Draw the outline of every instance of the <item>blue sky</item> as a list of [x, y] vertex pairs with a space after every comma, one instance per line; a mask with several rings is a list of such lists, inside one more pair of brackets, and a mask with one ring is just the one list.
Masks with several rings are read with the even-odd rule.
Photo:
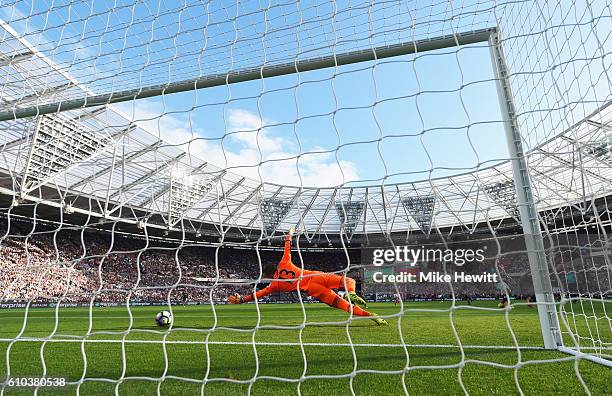
[[151, 118], [150, 126], [175, 142], [204, 138], [217, 140], [195, 140], [202, 145], [202, 155], [213, 146], [221, 146], [230, 154], [240, 154], [241, 160], [227, 159], [228, 166], [245, 165], [235, 170], [252, 175], [260, 159], [269, 161], [259, 169], [273, 182], [290, 174], [291, 184], [296, 184], [295, 160], [273, 161], [278, 158], [291, 158], [301, 153], [300, 168], [305, 173], [303, 183], [309, 185], [328, 179], [332, 184], [340, 181], [337, 168], [342, 165], [345, 180], [360, 180], [374, 184], [427, 178], [471, 170], [507, 157], [496, 91], [493, 83], [488, 48], [480, 46], [463, 47], [458, 54], [452, 49], [420, 56], [416, 60], [411, 56], [382, 61], [375, 65], [371, 62], [339, 68], [340, 75], [333, 77], [335, 69], [304, 73], [299, 76], [287, 76], [266, 80], [263, 89], [259, 81], [172, 95], [162, 98], [121, 105], [128, 114], [136, 108], [136, 118]]
[[[118, 107], [157, 135], [210, 162], [229, 168], [241, 174], [282, 184], [327, 186], [350, 182], [354, 184], [375, 184], [417, 180], [470, 171], [508, 157], [488, 48], [484, 43], [275, 78], [206, 89], [122, 104]], [[495, 25], [494, 18], [488, 12], [470, 14], [470, 10], [485, 9], [488, 2], [468, 1], [442, 1], [430, 4], [383, 1], [370, 8], [370, 2], [339, 1], [335, 7], [325, 0], [298, 6], [288, 3], [275, 6], [253, 2], [237, 5], [233, 2], [208, 3], [198, 2], [184, 6], [182, 2], [97, 2], [93, 5], [41, 1], [0, 8], [0, 15], [57, 63], [97, 92], [123, 89], [260, 65], [398, 42]]]

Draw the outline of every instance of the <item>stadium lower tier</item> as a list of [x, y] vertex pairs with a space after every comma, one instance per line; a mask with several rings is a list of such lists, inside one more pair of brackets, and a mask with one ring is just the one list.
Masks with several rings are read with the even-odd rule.
[[[236, 292], [246, 294], [266, 285], [258, 283], [261, 266], [279, 261], [282, 251], [258, 249], [251, 245], [247, 248], [217, 247], [194, 245], [184, 245], [170, 241], [156, 241], [123, 234], [65, 226], [59, 229], [22, 220], [11, 219], [10, 228], [6, 220], [0, 221], [0, 233], [6, 236], [0, 241], [0, 286], [2, 303], [35, 301], [40, 302], [87, 302], [98, 303], [155, 302], [172, 301], [177, 304], [192, 302], [225, 302], [229, 293]], [[477, 298], [500, 298], [506, 291], [512, 296], [519, 298], [533, 294], [530, 270], [525, 249], [519, 237], [494, 240], [470, 241], [487, 252], [484, 262], [469, 267], [472, 273], [494, 274], [500, 282], [418, 282], [398, 285], [372, 282], [372, 272], [381, 270], [367, 264], [360, 248], [345, 250], [305, 251], [293, 255], [295, 263], [307, 269], [343, 273], [356, 279], [358, 291], [372, 301], [390, 299], [398, 295], [405, 300], [454, 298], [466, 300]], [[597, 284], [608, 279], [598, 272], [596, 266], [582, 260], [582, 267], [576, 268], [575, 252], [568, 250], [550, 254], [557, 264], [557, 273], [564, 277], [561, 290], [592, 296], [609, 289]], [[434, 262], [426, 262], [408, 269], [413, 273], [421, 271], [464, 271], [467, 266], [458, 268]], [[265, 301], [298, 302], [300, 297], [295, 293], [282, 293], [266, 297]], [[386, 267], [385, 272], [394, 273], [407, 270], [405, 266]]]

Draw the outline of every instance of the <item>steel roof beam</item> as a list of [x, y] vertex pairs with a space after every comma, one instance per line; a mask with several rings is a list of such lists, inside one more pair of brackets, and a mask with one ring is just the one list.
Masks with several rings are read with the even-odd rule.
[[328, 204], [320, 221], [317, 229], [314, 234], [314, 235], [319, 234], [321, 229], [322, 229], [324, 221], [334, 202], [338, 189], [334, 189], [334, 190], [331, 196]]
[[303, 223], [305, 223], [305, 219], [308, 213], [311, 209], [314, 204], [314, 203], [320, 192], [320, 189], [317, 189], [313, 195], [313, 196], [308, 204], [304, 210], [305, 211], [301, 214], [300, 219]]
[[[259, 217], [259, 205], [257, 210], [254, 216], [249, 222], [246, 226], [247, 228], [252, 226]], [[284, 186], [282, 186], [278, 188], [272, 196], [268, 197], [270, 199], [274, 199], [282, 191], [283, 187]]]
[[222, 196], [211, 205], [204, 210], [198, 217], [197, 219], [199, 220], [204, 218], [215, 206], [216, 205], [220, 205], [221, 202], [226, 200], [227, 196], [230, 194], [240, 186], [246, 179], [246, 177], [242, 177], [239, 181], [233, 184], [228, 190], [224, 192]]
[[[541, 151], [545, 156], [549, 156], [553, 158], [557, 161], [571, 168], [572, 167], [574, 166], [570, 161], [563, 158], [556, 154], [550, 152], [546, 152], [542, 150], [538, 150]], [[612, 180], [606, 178], [597, 173], [596, 173], [585, 167], [581, 167], [582, 171], [583, 170], [593, 177], [596, 178], [605, 183], [612, 183]]]
[[112, 194], [109, 198], [109, 200], [115, 199], [120, 193], [129, 191], [131, 189], [135, 186], [145, 181], [175, 164], [188, 154], [184, 152], [165, 163], [159, 166], [147, 173], [141, 177], [131, 182], [124, 186], [121, 186], [119, 190]]
[[0, 67], [7, 66], [11, 66], [22, 61], [29, 59], [34, 55], [34, 53], [30, 51], [25, 51], [27, 52], [18, 53], [14, 55], [8, 55], [1, 53], [0, 54]]
[[[146, 207], [169, 191], [171, 187], [171, 183], [169, 182], [168, 182], [163, 189], [158, 192], [141, 204], [144, 207]], [[198, 171], [201, 170], [207, 166], [208, 164], [209, 163], [205, 162], [204, 163], [196, 168], [195, 168], [189, 173], [192, 175]], [[214, 177], [213, 180], [223, 176], [226, 172], [224, 169], [220, 174], [220, 175]]]
[[[74, 121], [81, 122], [94, 117], [107, 109], [103, 107], [73, 118]], [[32, 134], [28, 134], [28, 135], [7, 143], [3, 147], [2, 145], [3, 150], [8, 150], [20, 145], [25, 142], [29, 140], [32, 136]], [[134, 128], [130, 126], [131, 127], [130, 132]]]
[[[118, 168], [127, 165], [143, 155], [158, 148], [163, 142], [159, 141], [131, 154], [123, 161], [118, 162], [114, 167], [114, 168]], [[110, 172], [113, 168], [113, 165], [111, 165], [98, 172], [97, 172], [78, 182], [70, 186], [69, 189], [75, 189], [92, 181]]]
[[249, 196], [245, 199], [232, 211], [230, 213], [224, 220], [223, 222], [226, 223], [236, 214], [243, 208], [246, 204], [250, 202], [253, 197], [260, 191], [263, 186], [263, 183], [262, 183], [248, 195]]
[[586, 123], [592, 126], [608, 131], [612, 131], [612, 125], [605, 124], [591, 120], [586, 120]]
[[27, 135], [22, 137], [18, 139], [12, 141], [0, 146], [2, 149], [2, 151], [6, 151], [18, 146], [19, 146], [29, 141], [32, 136], [33, 135], [29, 134]]
[[33, 100], [39, 99], [70, 88], [75, 86], [75, 83], [69, 82], [45, 89], [39, 92], [34, 92], [16, 99], [12, 99], [4, 102], [4, 107], [9, 107], [17, 104], [29, 102]]

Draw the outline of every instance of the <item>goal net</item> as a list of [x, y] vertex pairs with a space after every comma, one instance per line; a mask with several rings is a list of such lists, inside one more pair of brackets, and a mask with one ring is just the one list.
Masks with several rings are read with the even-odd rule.
[[[65, 387], [80, 394], [125, 393], [277, 394], [282, 393], [428, 393], [435, 374], [442, 394], [483, 392], [483, 380], [489, 390], [524, 393], [569, 392], [606, 393], [606, 367], [612, 364], [611, 280], [612, 182], [611, 7], [604, 1], [358, 1], [205, 2], [5, 2], [0, 5], [0, 287], [2, 389]], [[281, 260], [285, 233], [295, 226], [292, 259], [296, 267], [341, 275], [340, 297], [351, 277], [375, 316], [359, 318], [351, 300], [349, 313], [323, 305], [311, 291], [276, 292], [239, 307], [227, 305], [229, 294], [251, 295], [271, 282], [264, 268]], [[168, 326], [155, 325], [155, 313], [168, 310], [172, 318]], [[389, 327], [373, 327], [372, 317], [385, 318]], [[561, 369], [569, 378], [555, 379]]]

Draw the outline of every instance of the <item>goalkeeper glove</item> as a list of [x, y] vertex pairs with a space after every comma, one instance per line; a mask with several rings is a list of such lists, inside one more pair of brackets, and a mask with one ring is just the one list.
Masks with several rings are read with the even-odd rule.
[[230, 294], [228, 298], [228, 302], [231, 304], [240, 304], [244, 303], [244, 297], [242, 296], [238, 293], [232, 293], [234, 294]]
[[293, 227], [290, 227], [286, 236], [285, 235], [285, 240], [291, 240], [296, 231], [296, 230], [295, 226], [291, 226]]

